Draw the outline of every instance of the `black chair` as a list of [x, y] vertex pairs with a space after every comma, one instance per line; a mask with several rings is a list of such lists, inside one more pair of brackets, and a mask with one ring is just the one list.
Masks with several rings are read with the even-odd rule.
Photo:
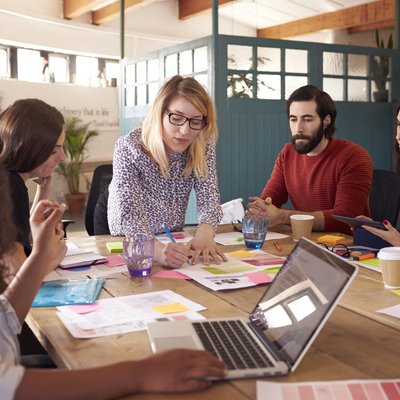
[[108, 190], [108, 186], [111, 181], [113, 173], [112, 164], [108, 164], [106, 165], [101, 165], [96, 168], [93, 174], [93, 177], [88, 197], [86, 210], [85, 217], [85, 225], [87, 232], [90, 236], [94, 236], [94, 215], [97, 202], [100, 196], [104, 190]]
[[370, 203], [371, 218], [378, 221], [388, 220], [391, 224], [399, 229], [400, 227], [400, 220], [399, 216], [400, 210], [400, 177], [396, 172], [375, 169], [373, 173], [373, 177], [369, 205]]

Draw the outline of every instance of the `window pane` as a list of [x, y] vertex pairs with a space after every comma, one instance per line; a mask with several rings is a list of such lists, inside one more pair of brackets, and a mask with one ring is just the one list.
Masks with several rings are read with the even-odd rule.
[[135, 64], [130, 64], [125, 67], [125, 82], [127, 85], [131, 85], [135, 83]]
[[148, 81], [158, 81], [159, 79], [159, 63], [158, 59], [153, 59], [148, 61]]
[[35, 50], [21, 49], [17, 49], [18, 79], [23, 80], [34, 82], [43, 82], [43, 77], [42, 73], [43, 69], [43, 65], [42, 60], [40, 56], [40, 52]]
[[247, 74], [241, 73], [243, 74], [238, 74], [228, 75], [228, 97], [251, 98], [253, 98], [253, 74]]
[[367, 86], [367, 81], [365, 80], [361, 80], [349, 79], [348, 82], [348, 100], [351, 101], [367, 101], [368, 99]]
[[147, 65], [146, 61], [142, 61], [137, 63], [137, 80], [136, 78], [137, 83], [146, 83], [147, 81], [147, 75], [146, 77], [147, 69]]
[[135, 87], [129, 87], [125, 89], [125, 106], [134, 106], [135, 104]]
[[195, 79], [201, 84], [208, 90], [208, 75], [206, 74], [199, 74], [195, 76]]
[[281, 80], [279, 75], [258, 75], [257, 82], [257, 98], [262, 99], [281, 99]]
[[56, 82], [69, 82], [68, 60], [66, 56], [63, 56], [49, 55], [49, 72], [52, 77], [54, 77], [49, 79], [51, 80], [50, 81], [54, 78], [55, 83]]
[[173, 76], [177, 74], [178, 72], [177, 58], [177, 54], [173, 54], [168, 56], [165, 58], [165, 77], [168, 78]]
[[334, 75], [343, 75], [344, 72], [343, 67], [343, 53], [325, 52], [323, 54], [323, 74]]
[[323, 81], [323, 90], [329, 94], [334, 101], [343, 101], [344, 99], [344, 80], [342, 79], [330, 78], [324, 78]]
[[9, 69], [8, 54], [8, 50], [6, 49], [0, 48], [0, 76], [5, 77], [9, 77]]
[[159, 88], [159, 87], [158, 83], [151, 83], [148, 85], [149, 97], [149, 103], [153, 103], [154, 99], [155, 100], [157, 92]]
[[281, 49], [275, 48], [268, 48], [258, 47], [257, 50], [257, 70], [261, 71], [265, 71], [280, 72], [281, 70]]
[[367, 56], [363, 55], [348, 54], [348, 74], [352, 76], [367, 76], [367, 68], [368, 60]]
[[194, 72], [198, 72], [207, 71], [208, 69], [208, 56], [207, 47], [202, 47], [194, 50]]
[[111, 86], [111, 84], [113, 77], [116, 81], [117, 87], [118, 85], [120, 73], [120, 66], [118, 62], [110, 62], [106, 61], [105, 66], [105, 72], [106, 76], [105, 77], [109, 86]]
[[286, 49], [285, 52], [285, 68], [286, 72], [304, 73], [308, 73], [308, 61], [307, 59], [308, 55], [308, 51], [306, 50]]
[[288, 99], [293, 92], [300, 87], [308, 84], [308, 80], [307, 77], [287, 76], [285, 78], [285, 99]]
[[252, 48], [251, 46], [229, 45], [227, 50], [228, 54], [228, 69], [233, 69], [248, 70], [252, 69], [253, 65]]
[[77, 56], [76, 59], [76, 83], [81, 85], [90, 86], [100, 86], [99, 78], [99, 74], [98, 59], [93, 57]]
[[147, 104], [147, 84], [137, 85], [137, 101], [136, 105], [141, 106], [143, 106]]
[[179, 55], [179, 73], [182, 75], [187, 75], [192, 74], [193, 70], [192, 56], [192, 52], [193, 51], [190, 50], [182, 52]]

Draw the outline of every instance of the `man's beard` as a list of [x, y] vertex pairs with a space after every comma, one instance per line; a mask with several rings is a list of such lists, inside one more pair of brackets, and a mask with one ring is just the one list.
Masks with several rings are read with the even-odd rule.
[[[312, 137], [301, 134], [299, 134], [292, 136], [291, 140], [292, 144], [297, 152], [300, 154], [306, 154], [310, 152], [315, 149], [316, 146], [320, 143], [324, 136], [324, 132], [323, 125], [321, 122], [320, 126], [316, 132]], [[308, 141], [308, 143], [302, 144], [295, 143], [297, 139], [303, 139]]]

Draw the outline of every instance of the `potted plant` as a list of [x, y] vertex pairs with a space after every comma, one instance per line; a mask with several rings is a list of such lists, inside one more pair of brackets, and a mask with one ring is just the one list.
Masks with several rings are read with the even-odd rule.
[[[388, 56], [374, 56], [372, 59], [372, 76], [376, 87], [376, 91], [372, 93], [375, 101], [388, 101], [388, 91], [386, 87], [387, 79], [389, 72], [389, 60]], [[375, 32], [375, 36], [376, 44], [378, 48], [385, 48], [384, 40], [380, 38], [379, 32], [376, 28]], [[393, 41], [392, 34], [390, 34], [387, 44], [386, 48], [393, 49]]]
[[69, 211], [75, 213], [81, 213], [85, 207], [86, 193], [80, 193], [80, 178], [83, 161], [86, 159], [87, 145], [88, 141], [93, 137], [98, 135], [97, 131], [89, 129], [90, 123], [83, 123], [78, 117], [67, 117], [65, 121], [65, 138], [64, 149], [66, 156], [66, 160], [61, 162], [56, 171], [61, 175], [65, 177], [67, 183], [68, 193], [64, 195]]

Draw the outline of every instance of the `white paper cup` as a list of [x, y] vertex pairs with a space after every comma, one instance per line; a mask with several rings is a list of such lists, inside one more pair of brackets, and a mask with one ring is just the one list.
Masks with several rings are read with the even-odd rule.
[[379, 251], [377, 256], [380, 261], [380, 265], [382, 270], [382, 274], [384, 286], [389, 289], [395, 289], [400, 288], [400, 247], [387, 247], [383, 248]]
[[310, 238], [312, 230], [314, 220], [314, 216], [302, 214], [290, 215], [293, 238], [296, 241], [298, 241], [300, 237]]

